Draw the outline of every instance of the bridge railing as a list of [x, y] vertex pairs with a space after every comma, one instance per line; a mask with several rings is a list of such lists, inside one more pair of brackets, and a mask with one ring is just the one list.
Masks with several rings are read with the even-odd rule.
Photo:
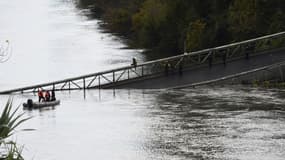
[[[183, 69], [190, 69], [190, 68], [208, 65], [209, 67], [216, 63], [222, 63], [226, 64], [229, 61], [242, 58], [249, 58], [258, 54], [262, 54], [266, 51], [278, 48], [285, 47], [285, 32], [279, 33], [245, 41], [222, 46], [203, 50], [166, 58], [158, 60], [151, 61], [144, 63], [138, 65], [135, 69], [134, 73], [135, 73], [131, 79], [136, 78], [146, 77], [158, 75], [159, 76], [162, 74], [166, 74], [173, 72], [182, 72]], [[119, 76], [121, 77], [121, 81], [125, 80], [129, 80], [129, 77]], [[111, 84], [115, 86], [117, 81]], [[134, 70], [134, 68], [130, 68], [128, 69]], [[119, 70], [122, 72], [127, 72], [125, 71]]]
[[208, 65], [210, 67], [214, 64], [219, 63], [223, 63], [225, 64], [229, 61], [242, 58], [249, 58], [256, 55], [261, 54], [268, 50], [285, 47], [285, 32], [278, 33], [253, 39], [235, 43], [230, 44], [218, 47], [206, 49], [198, 51], [187, 53], [180, 55], [161, 59], [147, 62], [139, 64], [135, 66], [131, 65], [111, 70], [81, 76], [48, 83], [40, 84], [27, 87], [19, 88], [0, 92], [0, 94], [8, 94], [16, 92], [34, 92], [41, 88], [44, 89], [49, 90], [53, 89], [58, 90], [72, 90], [79, 89], [102, 88], [109, 85], [115, 86], [121, 83], [132, 81], [143, 78], [150, 78], [148, 77], [167, 75], [173, 72], [181, 72], [185, 69], [190, 69], [195, 67], [199, 67]]

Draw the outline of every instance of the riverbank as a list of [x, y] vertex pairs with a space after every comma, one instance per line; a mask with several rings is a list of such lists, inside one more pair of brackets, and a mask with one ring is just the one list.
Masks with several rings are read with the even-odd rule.
[[240, 41], [268, 34], [279, 32], [285, 30], [285, 5], [280, 1], [271, 1], [241, 0], [227, 1], [223, 0], [217, 1], [208, 0], [204, 1], [189, 1], [185, 0], [173, 1], [147, 0], [98, 0], [94, 1], [90, 0], [77, 0], [77, 6], [80, 8], [90, 9], [92, 13], [89, 17], [101, 19], [104, 23], [103, 27], [113, 32], [127, 37], [129, 46], [136, 48], [144, 48], [156, 51], [148, 54], [162, 53], [163, 58], [166, 53], [167, 56], [180, 54], [185, 51], [192, 51], [227, 44], [236, 41]]

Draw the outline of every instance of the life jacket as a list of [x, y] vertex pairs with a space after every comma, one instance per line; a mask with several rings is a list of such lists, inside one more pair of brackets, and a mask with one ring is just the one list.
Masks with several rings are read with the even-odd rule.
[[43, 92], [41, 91], [39, 91], [38, 94], [39, 97], [43, 97]]
[[45, 97], [50, 97], [50, 94], [48, 90], [46, 93], [45, 91]]

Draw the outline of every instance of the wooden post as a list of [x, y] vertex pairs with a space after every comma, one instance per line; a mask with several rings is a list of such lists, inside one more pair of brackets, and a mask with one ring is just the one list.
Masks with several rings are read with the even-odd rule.
[[142, 69], [142, 76], [144, 76], [144, 67], [142, 66], [141, 65]]
[[201, 61], [201, 57], [199, 53], [198, 58], [198, 62], [200, 65]]
[[231, 58], [230, 55], [230, 49], [228, 47], [226, 50], [226, 56], [227, 58]]

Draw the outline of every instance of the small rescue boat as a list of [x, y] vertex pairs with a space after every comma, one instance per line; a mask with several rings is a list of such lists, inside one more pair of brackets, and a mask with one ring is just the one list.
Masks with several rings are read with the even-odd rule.
[[29, 109], [33, 109], [46, 107], [50, 107], [55, 106], [60, 104], [60, 100], [49, 101], [37, 102], [33, 102], [30, 98], [29, 100], [28, 98], [27, 103], [23, 103], [23, 107]]

